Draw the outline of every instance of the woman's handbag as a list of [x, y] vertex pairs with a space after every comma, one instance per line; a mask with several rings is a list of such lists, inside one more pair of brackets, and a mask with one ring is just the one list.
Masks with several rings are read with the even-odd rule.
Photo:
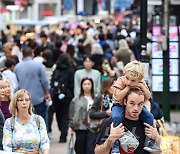
[[[89, 115], [90, 113], [90, 109], [89, 109], [86, 114], [83, 120], [83, 124], [92, 132], [94, 133], [98, 133], [100, 129], [101, 124], [104, 119], [91, 119]], [[102, 111], [102, 106], [103, 106], [101, 101], [99, 113], [100, 112]]]
[[74, 135], [71, 135], [68, 145], [68, 149], [67, 154], [75, 154], [74, 151]]
[[165, 130], [163, 125], [160, 120], [157, 120], [162, 130], [161, 144], [160, 145], [162, 152], [161, 154], [180, 154], [180, 138], [177, 136], [168, 135], [167, 131]]
[[83, 120], [83, 124], [92, 132], [95, 133], [99, 132], [101, 124], [103, 119], [92, 119], [89, 117], [90, 111], [91, 110], [88, 110]]

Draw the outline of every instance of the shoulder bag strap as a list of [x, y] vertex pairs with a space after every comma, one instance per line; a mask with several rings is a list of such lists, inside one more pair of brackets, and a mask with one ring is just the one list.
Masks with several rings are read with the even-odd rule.
[[103, 102], [102, 97], [100, 101], [99, 112], [102, 112], [103, 108]]
[[168, 134], [163, 125], [161, 121], [162, 120], [157, 120], [157, 121], [159, 124], [162, 130], [162, 135], [164, 136], [168, 136]]
[[12, 148], [12, 152], [14, 151], [13, 142], [13, 138], [14, 140], [13, 135], [13, 134], [15, 123], [15, 116], [12, 116], [10, 119], [11, 133], [11, 142]]
[[35, 114], [35, 121], [36, 125], [38, 128], [39, 133], [40, 137], [39, 149], [40, 151], [41, 139], [40, 126], [40, 120], [39, 115]]
[[40, 128], [40, 120], [38, 115], [35, 115], [35, 121], [39, 131]]

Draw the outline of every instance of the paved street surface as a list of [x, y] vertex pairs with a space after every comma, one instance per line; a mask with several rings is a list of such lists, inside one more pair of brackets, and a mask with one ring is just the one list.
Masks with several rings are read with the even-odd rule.
[[[53, 133], [53, 139], [51, 139], [51, 145], [50, 154], [67, 154], [68, 141], [67, 143], [59, 143], [60, 132], [59, 132], [56, 121], [55, 117], [54, 116], [53, 127], [52, 125]], [[180, 113], [171, 113], [171, 120], [172, 122], [176, 122], [177, 123], [175, 127], [176, 127], [176, 132], [175, 134], [179, 136], [180, 136]], [[69, 137], [68, 135], [68, 139], [69, 141]]]
[[[51, 141], [50, 152], [50, 154], [67, 154], [68, 141], [67, 143], [59, 143], [60, 131], [58, 130], [57, 121], [56, 123], [56, 119], [54, 116], [53, 125], [52, 123], [52, 127], [53, 133], [52, 131], [53, 135], [53, 139], [49, 140]], [[69, 137], [68, 135], [68, 139], [69, 141]]]
[[180, 112], [174, 112], [172, 113], [171, 113], [170, 117], [171, 115], [171, 122], [175, 122], [180, 123]]
[[[173, 129], [173, 128], [174, 126], [174, 132], [175, 135], [180, 136], [180, 112], [176, 113], [177, 112], [173, 112], [172, 114], [171, 112], [171, 122], [173, 122], [172, 126], [173, 127], [170, 129]], [[173, 132], [172, 130], [169, 130], [171, 131], [169, 132]], [[173, 123], [175, 125], [173, 126]]]

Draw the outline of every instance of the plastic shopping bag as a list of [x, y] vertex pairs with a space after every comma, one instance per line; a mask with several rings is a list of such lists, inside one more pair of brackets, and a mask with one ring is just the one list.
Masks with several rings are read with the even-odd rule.
[[74, 135], [71, 135], [68, 145], [67, 154], [75, 154], [74, 149]]
[[164, 128], [160, 120], [158, 120], [158, 122], [162, 130], [161, 145], [160, 145], [162, 152], [161, 154], [180, 154], [180, 138], [178, 136], [168, 135], [167, 131]]

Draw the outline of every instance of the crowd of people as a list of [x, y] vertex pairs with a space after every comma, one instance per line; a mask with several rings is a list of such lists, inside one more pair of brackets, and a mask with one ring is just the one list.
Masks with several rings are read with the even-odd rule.
[[[55, 114], [60, 133], [59, 142], [63, 143], [67, 142], [67, 138], [69, 127], [71, 128], [71, 134], [76, 134], [75, 149], [76, 154], [80, 154], [123, 153], [124, 148], [122, 148], [121, 139], [126, 133], [128, 128], [131, 132], [134, 127], [137, 127], [139, 137], [137, 141], [141, 145], [133, 149], [134, 153], [149, 151], [160, 152], [159, 148], [160, 140], [154, 123], [154, 119], [161, 119], [163, 115], [157, 103], [153, 101], [150, 90], [144, 80], [144, 69], [141, 62], [139, 62], [140, 52], [138, 42], [138, 30], [131, 25], [116, 24], [113, 20], [108, 23], [103, 21], [98, 24], [92, 22], [88, 22], [84, 25], [77, 24], [76, 28], [72, 28], [70, 24], [58, 25], [55, 32], [42, 31], [33, 38], [28, 38], [29, 31], [22, 30], [17, 32], [17, 35], [11, 37], [4, 34], [2, 41], [2, 50], [4, 54], [0, 59], [1, 80], [0, 81], [0, 100], [1, 104], [0, 121], [0, 133], [2, 141], [1, 148], [6, 151], [38, 154], [41, 150], [43, 154], [49, 154], [50, 143], [49, 139], [53, 138], [52, 131], [53, 133], [52, 122]], [[103, 119], [102, 129], [98, 132], [94, 133], [85, 126], [83, 122], [84, 116], [90, 110], [90, 119]], [[107, 132], [106, 127], [110, 128], [110, 133], [106, 134]], [[144, 145], [146, 137], [149, 138], [146, 145]], [[135, 37], [131, 36], [131, 32], [136, 33]], [[102, 110], [99, 110], [100, 106]], [[113, 122], [113, 125], [109, 125]]]

